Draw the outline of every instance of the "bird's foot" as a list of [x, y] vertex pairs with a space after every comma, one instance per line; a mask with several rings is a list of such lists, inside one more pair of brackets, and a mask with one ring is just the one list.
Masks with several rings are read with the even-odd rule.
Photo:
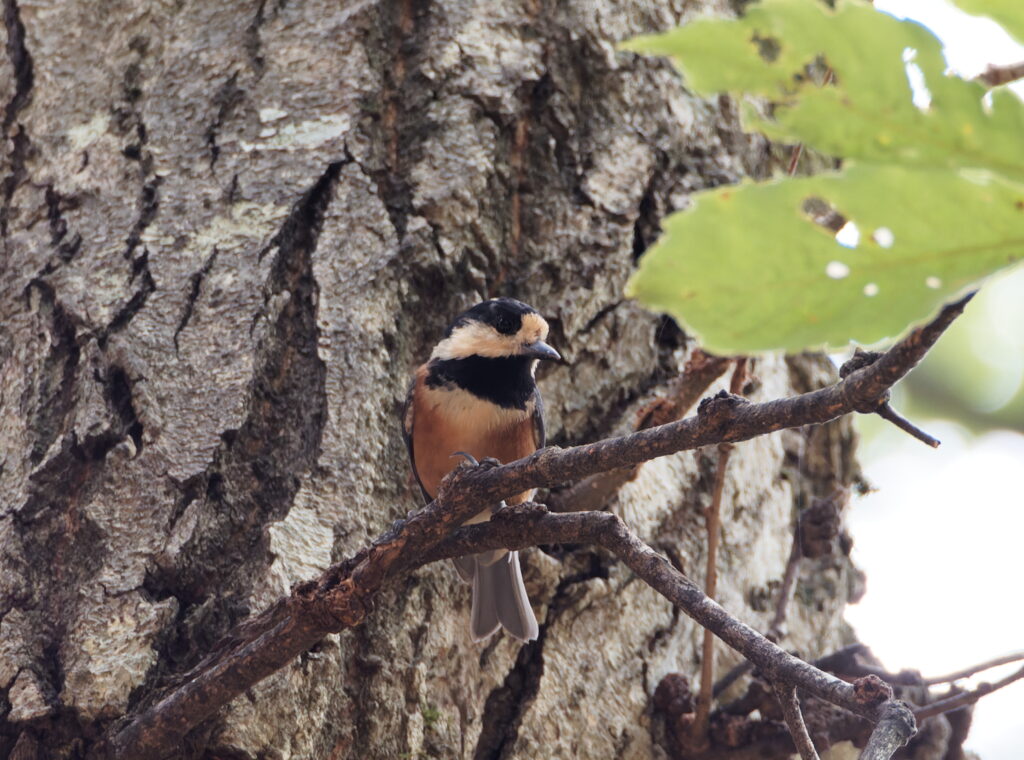
[[466, 452], [460, 451], [455, 451], [451, 456], [452, 458], [457, 457], [461, 457], [466, 460], [466, 464], [471, 467], [478, 467], [480, 464], [477, 459], [470, 454]]
[[498, 459], [491, 457], [486, 457], [479, 461], [469, 453], [462, 451], [456, 451], [450, 456], [455, 457], [461, 457], [465, 460], [465, 465], [475, 468], [488, 469], [492, 469], [502, 464]]
[[538, 516], [548, 512], [548, 508], [543, 504], [530, 501], [509, 505], [503, 501], [499, 506], [492, 511], [493, 519], [511, 519], [518, 516]]

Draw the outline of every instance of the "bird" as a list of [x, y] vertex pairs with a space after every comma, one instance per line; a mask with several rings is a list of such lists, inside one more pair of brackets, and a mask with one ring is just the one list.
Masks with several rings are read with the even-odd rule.
[[[408, 393], [403, 416], [403, 432], [414, 474], [427, 502], [436, 498], [442, 478], [460, 464], [459, 454], [478, 460], [493, 459], [506, 463], [524, 457], [545, 446], [543, 404], [535, 379], [536, 364], [543, 360], [561, 361], [561, 355], [546, 342], [550, 325], [533, 307], [512, 298], [502, 297], [483, 301], [456, 316], [433, 349], [428, 360], [416, 369]], [[536, 640], [539, 628], [523, 583], [518, 552], [501, 549], [452, 560], [462, 579], [472, 583], [471, 636], [476, 642], [487, 638], [501, 627], [520, 641]], [[515, 505], [530, 500], [535, 492], [531, 489], [504, 500]], [[466, 524], [489, 520], [493, 510], [488, 506]]]

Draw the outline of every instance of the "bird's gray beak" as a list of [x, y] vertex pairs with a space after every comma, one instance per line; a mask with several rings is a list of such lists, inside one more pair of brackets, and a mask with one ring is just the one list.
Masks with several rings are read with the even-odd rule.
[[522, 351], [522, 355], [542, 360], [560, 360], [561, 356], [555, 349], [543, 341], [539, 340], [535, 342], [524, 346]]

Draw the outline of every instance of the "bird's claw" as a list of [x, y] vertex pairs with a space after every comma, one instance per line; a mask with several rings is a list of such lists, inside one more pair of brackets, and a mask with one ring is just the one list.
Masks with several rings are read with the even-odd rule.
[[474, 468], [491, 469], [500, 466], [501, 462], [497, 459], [492, 457], [486, 457], [479, 461], [469, 453], [462, 451], [456, 451], [450, 456], [455, 457], [461, 457], [465, 459], [469, 466]]
[[478, 467], [480, 464], [477, 459], [470, 454], [466, 452], [462, 451], [455, 451], [451, 456], [452, 458], [457, 457], [463, 457], [468, 463], [472, 467]]
[[502, 501], [496, 508], [492, 509], [492, 519], [503, 520], [526, 515], [539, 516], [548, 513], [546, 505], [530, 501], [510, 505]]

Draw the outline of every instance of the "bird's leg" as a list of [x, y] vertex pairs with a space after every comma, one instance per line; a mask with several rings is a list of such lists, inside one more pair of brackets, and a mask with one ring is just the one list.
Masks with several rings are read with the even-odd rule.
[[[467, 461], [461, 466], [468, 466], [473, 468], [490, 469], [501, 466], [502, 463], [497, 459], [493, 457], [486, 457], [481, 460], [477, 460], [473, 455], [463, 451], [456, 451], [450, 456], [463, 458]], [[490, 507], [491, 515], [507, 506], [504, 499], [497, 504]]]

